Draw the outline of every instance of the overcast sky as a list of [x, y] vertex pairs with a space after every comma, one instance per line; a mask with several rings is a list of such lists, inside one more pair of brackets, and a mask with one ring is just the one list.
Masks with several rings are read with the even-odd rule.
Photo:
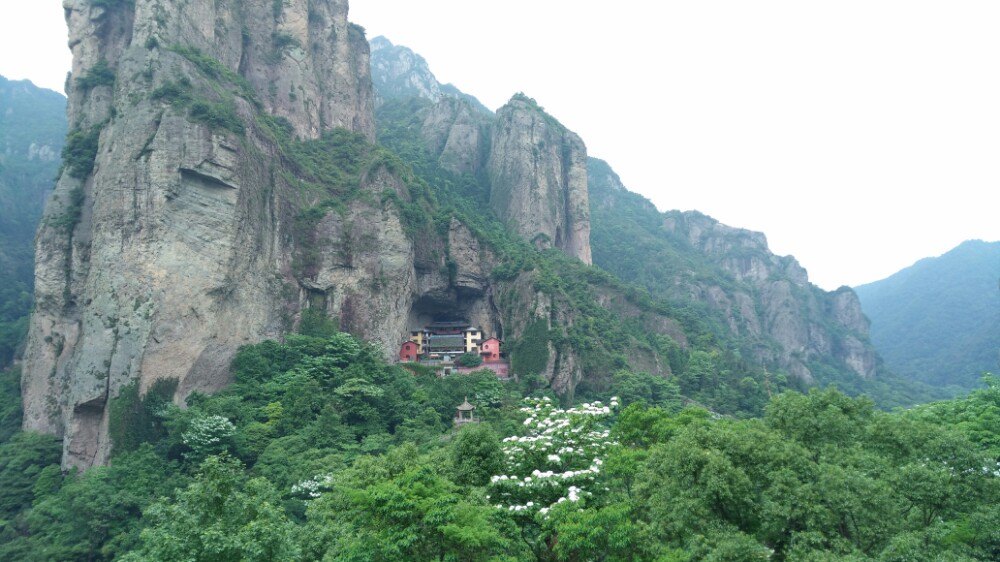
[[[352, 0], [352, 20], [366, 27], [370, 38], [381, 34], [424, 55], [441, 82], [451, 82], [495, 109], [522, 90], [586, 140], [590, 154], [609, 161], [629, 188], [650, 198], [661, 209], [699, 210], [731, 225], [766, 232], [773, 252], [796, 256], [819, 286], [829, 289], [881, 279], [923, 257], [942, 254], [966, 239], [1000, 240], [1000, 6], [996, 0], [753, 0], [721, 0], [588, 2], [583, 0]], [[60, 0], [4, 1], [0, 19], [0, 73], [61, 91], [69, 62]]]

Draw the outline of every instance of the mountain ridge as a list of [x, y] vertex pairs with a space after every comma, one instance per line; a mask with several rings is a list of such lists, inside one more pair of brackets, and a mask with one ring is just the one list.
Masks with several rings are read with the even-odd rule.
[[925, 258], [882, 280], [862, 285], [855, 288], [872, 323], [872, 337], [891, 369], [909, 378], [940, 385], [955, 385], [964, 388], [977, 387], [981, 373], [1000, 369], [1000, 290], [997, 285], [1000, 280], [1000, 242], [969, 240], [939, 256]]

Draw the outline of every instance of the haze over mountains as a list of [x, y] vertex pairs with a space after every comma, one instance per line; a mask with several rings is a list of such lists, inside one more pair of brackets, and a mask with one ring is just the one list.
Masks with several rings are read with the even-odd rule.
[[1000, 242], [966, 241], [942, 256], [927, 258], [885, 279], [855, 288], [866, 314], [871, 321], [871, 338], [890, 370], [908, 378], [939, 386], [955, 385], [964, 388], [976, 387], [983, 372], [1000, 373]]
[[[859, 298], [849, 287], [823, 292], [793, 257], [772, 254], [764, 234], [725, 225], [699, 212], [664, 212], [626, 188], [609, 163], [589, 155], [585, 141], [523, 92], [494, 111], [436, 80], [422, 57], [381, 37], [370, 48], [362, 29], [348, 21], [348, 0], [186, 0], [168, 11], [160, 0], [70, 0], [63, 4], [75, 61], [66, 111], [70, 128], [60, 151], [30, 110], [61, 101], [24, 83], [0, 91], [0, 140], [16, 182], [0, 184], [4, 259], [29, 269], [34, 228], [34, 305], [9, 333], [26, 337], [20, 363], [0, 366], [0, 560], [106, 562], [352, 562], [445, 560], [471, 562], [858, 560], [1000, 560], [1000, 378], [963, 398], [888, 412], [879, 409], [928, 401], [940, 392], [889, 372], [873, 348]], [[14, 280], [15, 296], [0, 291], [0, 308], [25, 311], [31, 295]], [[58, 176], [41, 218], [30, 214], [52, 184], [34, 178], [47, 165]]]
[[12, 81], [0, 76], [0, 369], [11, 360], [25, 329], [31, 306], [34, 281], [33, 241], [45, 202], [53, 187], [54, 179], [61, 165], [61, 152], [66, 133], [66, 98], [60, 94], [37, 87], [27, 81]]

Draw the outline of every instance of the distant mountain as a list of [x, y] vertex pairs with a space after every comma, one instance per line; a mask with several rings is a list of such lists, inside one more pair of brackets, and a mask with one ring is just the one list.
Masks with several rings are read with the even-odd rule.
[[46, 198], [51, 191], [60, 165], [60, 155], [66, 132], [66, 97], [53, 91], [39, 88], [27, 81], [12, 81], [0, 76], [0, 367], [8, 362], [22, 336], [30, 306], [33, 281], [33, 240]]
[[462, 92], [454, 85], [440, 83], [431, 71], [427, 62], [424, 58], [407, 47], [395, 45], [383, 35], [370, 40], [372, 77], [376, 98], [376, 104], [381, 105], [388, 100], [400, 100], [417, 97], [436, 103], [445, 97], [459, 98], [469, 102], [477, 110], [484, 113], [493, 113], [474, 96]]
[[925, 259], [883, 280], [856, 287], [864, 311], [871, 321], [871, 338], [889, 368], [902, 376], [936, 385], [975, 386], [984, 371], [998, 372], [1000, 347], [1000, 242], [966, 241], [943, 256]]

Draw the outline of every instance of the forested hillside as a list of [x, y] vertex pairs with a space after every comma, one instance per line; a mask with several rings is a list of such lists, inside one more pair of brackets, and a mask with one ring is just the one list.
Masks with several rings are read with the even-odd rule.
[[1000, 246], [1000, 242], [966, 241], [942, 256], [925, 259], [883, 280], [857, 287], [865, 313], [871, 321], [872, 339], [890, 370], [911, 379], [941, 386], [952, 385], [966, 389], [977, 386], [983, 372], [1000, 372]]
[[[169, 403], [173, 383], [161, 380], [142, 398], [133, 386], [112, 402], [111, 433], [117, 443], [111, 465], [78, 474], [59, 471], [60, 444], [53, 437], [19, 433], [0, 447], [0, 557], [5, 560], [252, 561], [343, 560], [675, 561], [698, 560], [996, 560], [1000, 553], [1000, 385], [996, 379], [970, 397], [890, 414], [831, 390], [776, 395], [762, 418], [741, 421], [682, 406], [676, 382], [628, 371], [616, 371], [602, 399], [562, 410], [550, 392], [524, 383], [502, 383], [490, 372], [445, 379], [383, 363], [376, 349], [343, 333], [323, 337], [297, 336], [244, 348], [234, 362], [235, 385], [214, 396], [192, 395], [185, 410]], [[472, 401], [478, 422], [452, 428], [457, 405]], [[4, 403], [18, 400], [8, 391]]]
[[9, 363], [24, 335], [31, 306], [34, 277], [33, 240], [45, 200], [52, 189], [60, 164], [62, 143], [66, 133], [66, 99], [58, 93], [40, 88], [26, 81], [12, 81], [0, 76], [0, 369]]

